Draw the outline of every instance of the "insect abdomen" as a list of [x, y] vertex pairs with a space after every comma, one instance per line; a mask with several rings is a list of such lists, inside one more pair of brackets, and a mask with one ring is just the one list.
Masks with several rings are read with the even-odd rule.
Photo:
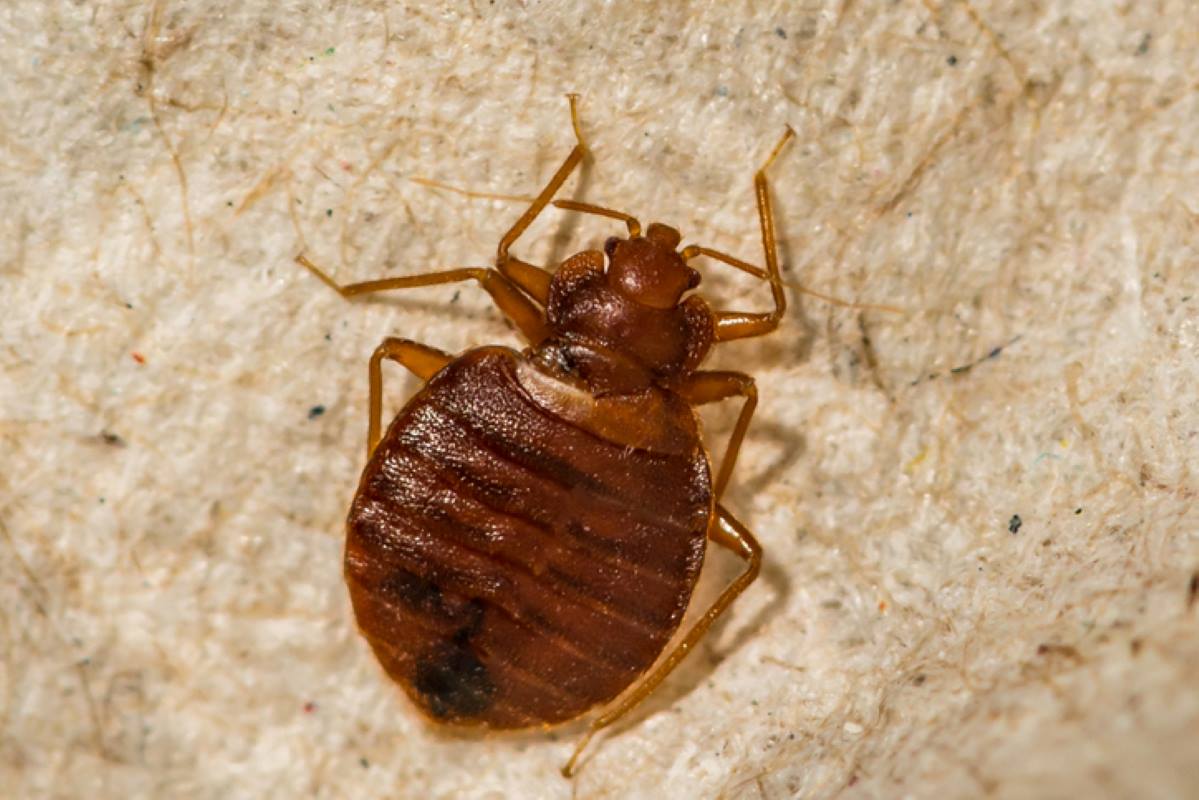
[[562, 419], [531, 398], [516, 376], [519, 355], [498, 347], [468, 352], [436, 376], [397, 416], [366, 468], [348, 520], [346, 570], [359, 623], [386, 669], [431, 716], [450, 722], [506, 728], [564, 721], [616, 696], [652, 664], [680, 622], [700, 567], [711, 500], [707, 457], [693, 432], [694, 446], [669, 454], [627, 447]]

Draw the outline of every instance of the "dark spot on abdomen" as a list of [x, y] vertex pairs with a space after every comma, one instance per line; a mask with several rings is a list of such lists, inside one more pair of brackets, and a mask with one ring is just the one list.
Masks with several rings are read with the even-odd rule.
[[482, 620], [483, 608], [480, 600], [467, 598], [453, 592], [445, 591], [430, 579], [401, 568], [395, 568], [380, 585], [378, 591], [385, 597], [398, 599], [410, 608], [441, 625], [456, 627], [456, 637], [471, 636], [476, 632]]
[[378, 591], [385, 596], [394, 597], [414, 608], [429, 613], [436, 613], [440, 611], [442, 599], [440, 589], [428, 579], [401, 568], [395, 568], [379, 586]]
[[416, 667], [414, 686], [432, 715], [440, 719], [467, 721], [479, 716], [490, 707], [496, 688], [485, 666], [468, 647], [461, 637], [456, 637], [456, 641], [445, 643], [419, 660]]

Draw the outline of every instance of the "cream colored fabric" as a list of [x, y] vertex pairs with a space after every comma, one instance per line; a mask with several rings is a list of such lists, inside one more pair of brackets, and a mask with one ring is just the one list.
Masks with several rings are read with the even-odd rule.
[[[747, 4], [252, 2], [63, 3], [13, 0], [0, 9], [0, 728], [0, 782], [7, 797], [703, 798], [1199, 796], [1199, 608], [1188, 606], [1188, 583], [1199, 564], [1199, 403], [1199, 8], [1192, 2], [766, 2]], [[464, 196], [439, 186], [527, 197], [546, 180], [572, 145], [565, 93], [576, 90], [593, 158], [565, 193], [680, 226], [686, 238], [761, 262], [750, 176], [789, 123], [799, 135], [771, 172], [792, 311], [775, 337], [723, 347], [710, 363], [756, 374], [763, 399], [726, 502], [758, 535], [768, 554], [764, 576], [631, 723], [595, 744], [574, 786], [557, 775], [578, 729], [481, 740], [441, 735], [384, 678], [352, 623], [340, 569], [341, 524], [363, 461], [367, 355], [384, 335], [404, 335], [451, 350], [516, 339], [476, 286], [442, 287], [349, 305], [292, 263], [301, 250], [346, 281], [489, 261], [520, 200]], [[552, 210], [517, 250], [550, 263], [597, 243], [620, 226]], [[767, 290], [710, 261], [703, 289], [722, 307], [766, 308]], [[699, 595], [706, 600], [738, 565], [717, 553]], [[713, 442], [728, 434], [733, 409], [704, 414]], [[389, 371], [391, 408], [417, 384]], [[800, 286], [858, 304], [849, 308], [802, 293]]]

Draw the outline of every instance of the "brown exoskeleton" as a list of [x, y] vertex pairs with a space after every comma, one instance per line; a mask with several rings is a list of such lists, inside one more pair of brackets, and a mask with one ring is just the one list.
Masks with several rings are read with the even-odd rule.
[[[654, 690], [760, 571], [761, 548], [748, 530], [720, 503], [757, 402], [754, 379], [744, 373], [698, 369], [713, 345], [774, 332], [786, 309], [765, 170], [794, 133], [788, 129], [754, 179], [766, 269], [702, 246], [680, 246], [678, 230], [655, 222], [644, 231], [633, 216], [582, 202], [554, 201], [561, 208], [622, 220], [628, 235], [566, 259], [553, 273], [512, 256], [509, 249], [547, 205], [586, 154], [572, 95], [571, 109], [577, 143], [558, 171], [500, 242], [494, 268], [467, 268], [339, 286], [303, 256], [297, 260], [344, 297], [470, 280], [479, 282], [528, 342], [523, 352], [490, 345], [455, 356], [411, 340], [387, 337], [369, 360], [368, 460], [348, 518], [345, 573], [358, 623], [385, 669], [425, 714], [442, 723], [505, 729], [557, 724], [604, 706], [562, 771], [570, 775], [589, 738], [624, 715]], [[688, 263], [703, 254], [769, 282], [775, 307], [762, 313], [715, 310], [696, 293], [701, 277]], [[689, 604], [709, 539], [741, 556], [747, 566], [664, 657]], [[742, 407], [715, 478], [693, 406], [739, 397]], [[395, 360], [426, 382], [381, 435], [381, 363]]]

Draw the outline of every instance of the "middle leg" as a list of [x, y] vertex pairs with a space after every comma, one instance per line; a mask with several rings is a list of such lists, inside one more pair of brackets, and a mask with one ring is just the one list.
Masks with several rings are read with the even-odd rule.
[[386, 291], [421, 287], [472, 280], [477, 281], [491, 296], [502, 313], [515, 324], [529, 343], [536, 345], [550, 334], [542, 310], [503, 275], [494, 269], [478, 267], [467, 267], [417, 275], [379, 279], [344, 285], [338, 284], [302, 254], [295, 259], [325, 284], [336, 291], [345, 299]]
[[692, 374], [674, 388], [690, 405], [700, 405], [735, 397], [743, 397], [744, 401], [721, 461], [713, 491], [717, 501], [721, 498], [730, 478], [745, 435], [758, 401], [758, 395], [754, 378], [744, 373], [719, 371], [701, 371]]
[[390, 360], [399, 363], [423, 381], [427, 381], [453, 360], [453, 356], [437, 349], [411, 340], [388, 336], [375, 350], [369, 362], [369, 403], [367, 455], [369, 459], [378, 444], [381, 430], [382, 395], [382, 360]]

